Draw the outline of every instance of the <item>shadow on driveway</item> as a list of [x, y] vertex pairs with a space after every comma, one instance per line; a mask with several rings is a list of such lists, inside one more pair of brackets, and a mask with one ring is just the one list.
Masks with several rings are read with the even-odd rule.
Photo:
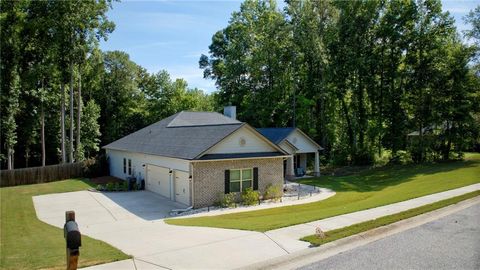
[[[147, 220], [153, 220], [162, 219], [168, 217], [171, 210], [176, 209], [180, 209], [189, 207], [183, 204], [169, 200], [169, 199], [155, 193], [148, 191], [137, 191], [133, 192], [105, 192], [93, 194], [95, 198], [98, 201], [108, 209], [110, 208], [108, 203], [104, 204], [106, 197], [118, 206], [113, 206], [112, 212], [115, 217], [115, 208], [121, 208], [142, 219]], [[99, 196], [105, 197], [103, 199]]]

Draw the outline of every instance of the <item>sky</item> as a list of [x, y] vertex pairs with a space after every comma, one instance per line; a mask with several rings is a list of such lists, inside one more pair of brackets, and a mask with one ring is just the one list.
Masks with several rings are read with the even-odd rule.
[[[191, 88], [196, 87], [209, 93], [216, 90], [213, 80], [203, 79], [203, 72], [198, 66], [198, 61], [201, 54], [208, 54], [208, 47], [211, 42], [211, 38], [215, 32], [226, 27], [230, 18], [231, 13], [238, 10], [242, 1], [238, 0], [212, 0], [208, 1], [198, 0], [159, 0], [155, 1], [125, 0], [121, 2], [113, 2], [113, 9], [108, 12], [108, 16], [116, 25], [115, 31], [111, 33], [107, 41], [102, 41], [100, 45], [103, 51], [114, 50], [119, 50], [127, 52], [132, 60], [152, 73], [167, 69], [173, 79], [182, 78], [186, 80]], [[457, 28], [461, 31], [469, 27], [463, 23], [463, 16], [480, 4], [480, 0], [442, 0], [443, 9], [449, 12], [455, 19]]]

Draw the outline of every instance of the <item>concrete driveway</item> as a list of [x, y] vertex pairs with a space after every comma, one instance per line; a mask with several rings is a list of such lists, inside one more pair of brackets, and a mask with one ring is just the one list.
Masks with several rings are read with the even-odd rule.
[[135, 260], [128, 260], [94, 267], [90, 269], [134, 269], [138, 270], [151, 269], [216, 269], [251, 268], [252, 264], [272, 259], [286, 254], [299, 252], [308, 248], [309, 244], [298, 239], [309, 234], [313, 234], [317, 226], [327, 230], [331, 230], [403, 211], [460, 195], [480, 189], [480, 183], [392, 204], [311, 222], [273, 230], [264, 233], [247, 231], [201, 227], [173, 226], [164, 223], [163, 219], [171, 209], [185, 207], [148, 191], [119, 193], [101, 193], [85, 191], [45, 195], [33, 197], [34, 205], [39, 219], [52, 225], [63, 228], [65, 210], [75, 210], [80, 229], [82, 233], [110, 244], [133, 256]]
[[112, 193], [101, 193], [85, 191], [75, 192], [45, 195], [33, 197], [34, 204], [39, 220], [63, 229], [65, 211], [74, 210], [82, 234], [104, 241], [135, 257], [137, 269], [229, 269], [241, 267], [286, 254], [288, 253], [263, 233], [247, 231], [199, 227], [172, 226], [162, 222], [171, 209], [186, 207], [148, 191]]

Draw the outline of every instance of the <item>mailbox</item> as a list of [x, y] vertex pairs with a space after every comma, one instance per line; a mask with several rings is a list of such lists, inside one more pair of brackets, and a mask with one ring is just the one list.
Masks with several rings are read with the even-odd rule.
[[76, 222], [74, 221], [68, 221], [64, 226], [64, 236], [66, 240], [67, 245], [67, 249], [68, 248], [72, 250], [78, 250], [78, 249], [81, 245], [81, 235]]

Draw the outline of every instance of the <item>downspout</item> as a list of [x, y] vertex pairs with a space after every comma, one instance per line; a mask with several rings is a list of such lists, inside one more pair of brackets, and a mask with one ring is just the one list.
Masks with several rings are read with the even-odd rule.
[[190, 180], [191, 192], [190, 198], [191, 200], [191, 207], [194, 208], [195, 208], [194, 201], [195, 203], [194, 198], [195, 198], [194, 195], [194, 179], [193, 175], [194, 167], [193, 165], [194, 163], [190, 161], [190, 177], [188, 178], [192, 178]]

